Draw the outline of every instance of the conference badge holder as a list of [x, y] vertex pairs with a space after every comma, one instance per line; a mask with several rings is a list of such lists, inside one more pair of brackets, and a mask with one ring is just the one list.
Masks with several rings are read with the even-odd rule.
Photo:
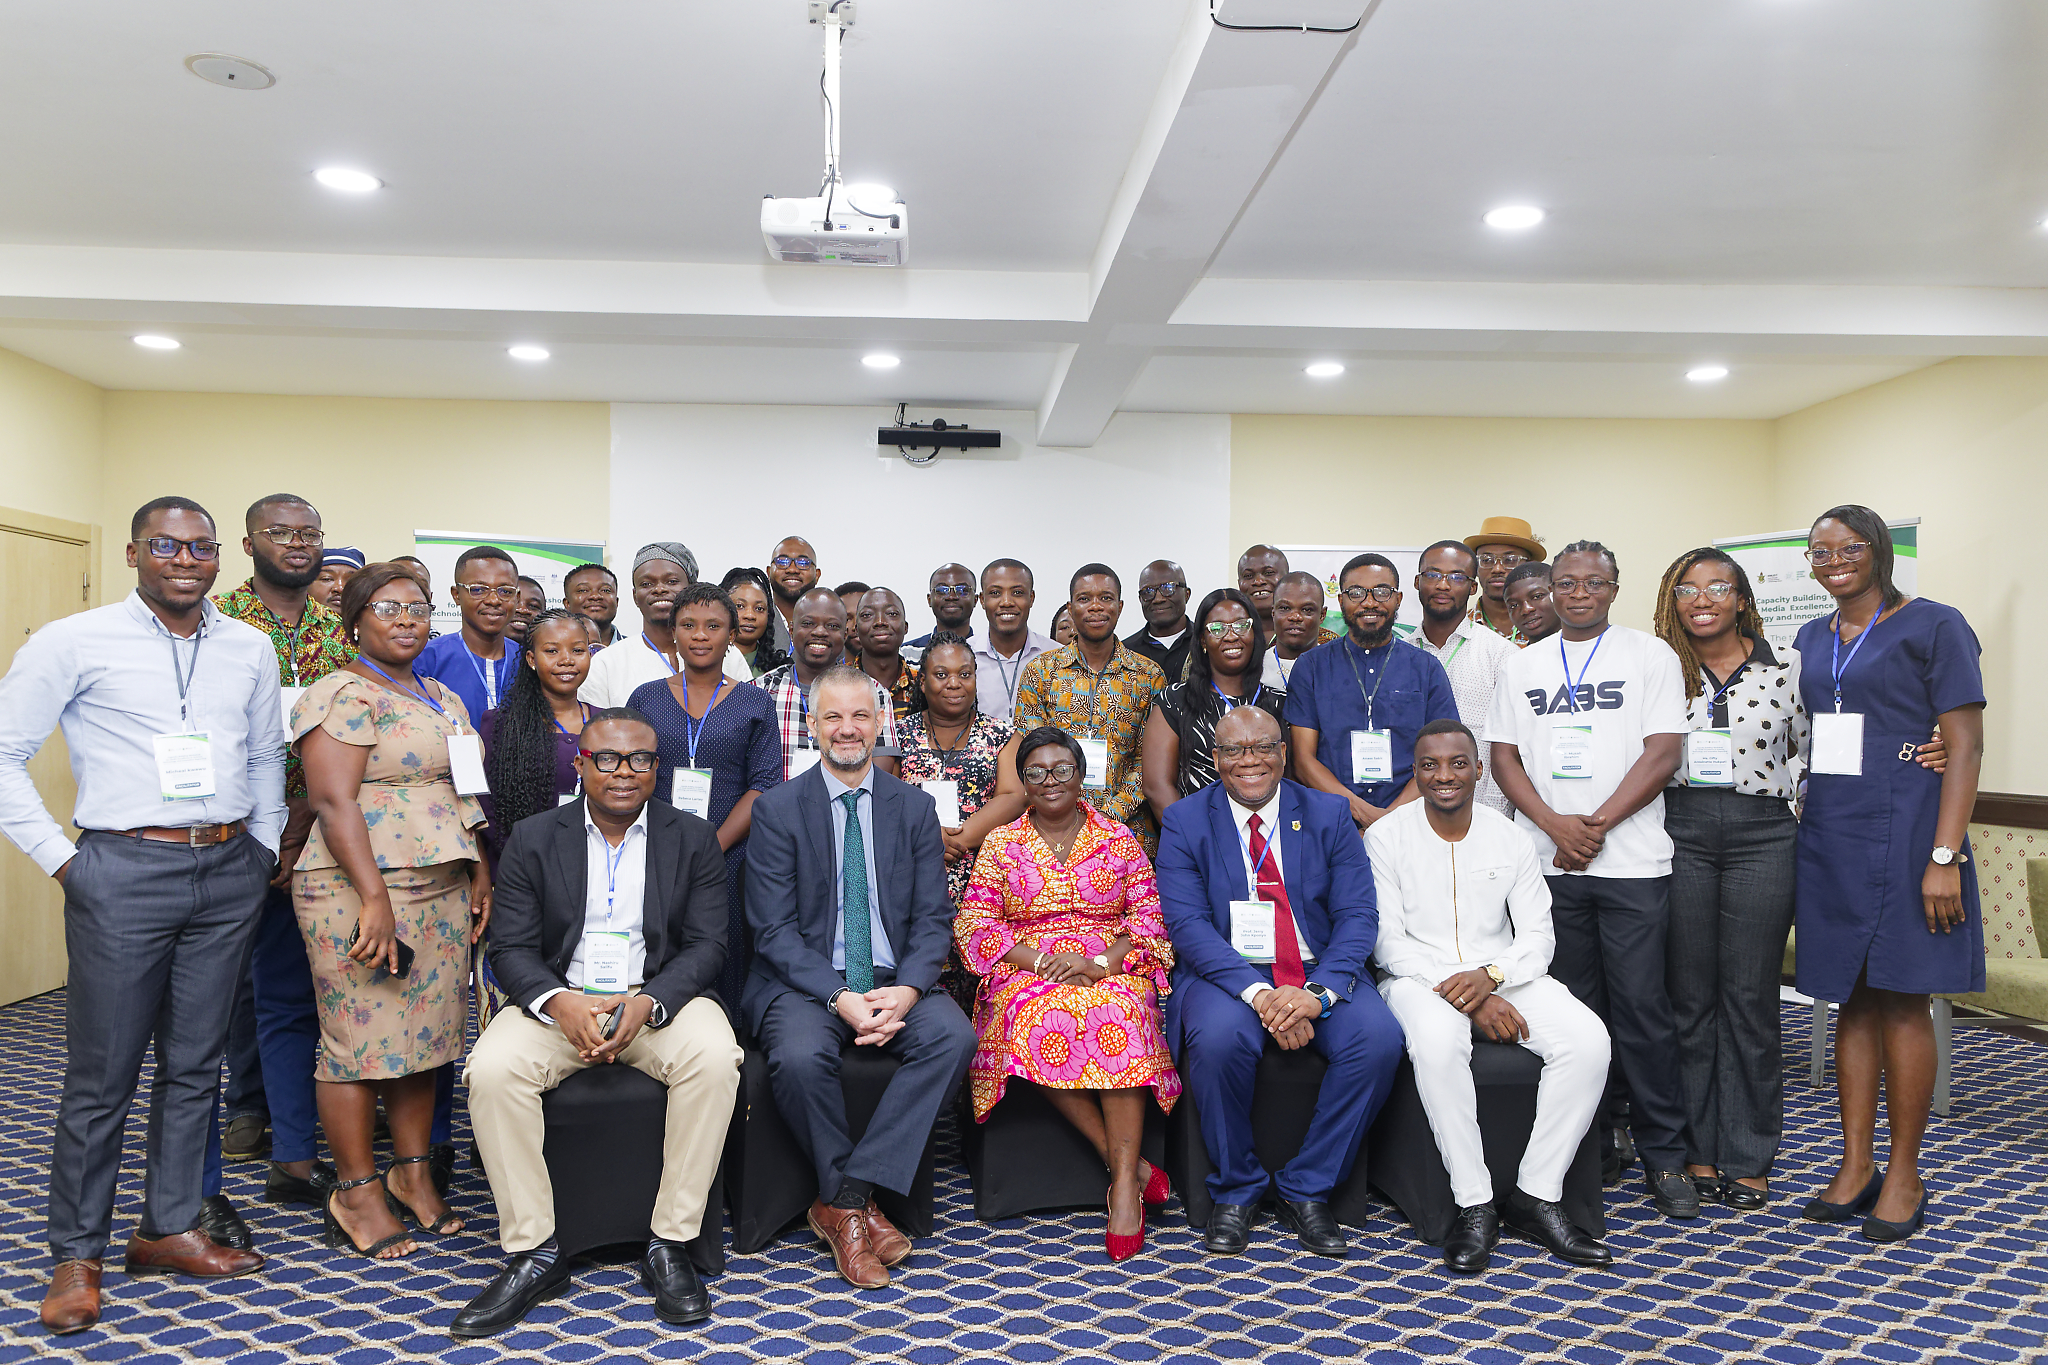
[[961, 816], [957, 781], [949, 779], [934, 779], [921, 782], [920, 787], [935, 800], [938, 822], [945, 829], [955, 829], [961, 825]]
[[1864, 714], [1855, 712], [1815, 712], [1812, 717], [1810, 774], [1862, 776]]
[[817, 766], [822, 757], [822, 750], [810, 748], [798, 748], [790, 756], [790, 776], [792, 780]]
[[682, 811], [708, 820], [712, 786], [713, 770], [696, 768], [678, 767], [672, 772], [671, 804]]
[[1106, 739], [1079, 736], [1078, 740], [1083, 752], [1086, 768], [1083, 784], [1085, 788], [1096, 790], [1106, 790], [1108, 785], [1109, 751]]
[[480, 737], [473, 733], [454, 733], [445, 737], [452, 780], [458, 794], [471, 796], [489, 793], [489, 788], [484, 769]]
[[286, 685], [280, 687], [280, 695], [283, 725], [288, 738], [292, 735], [293, 725], [293, 714], [297, 701], [308, 689], [304, 687], [297, 687]]
[[209, 798], [217, 794], [213, 757], [208, 732], [161, 734], [152, 736], [162, 799], [169, 801]]
[[1551, 775], [1554, 780], [1588, 780], [1594, 776], [1593, 728], [1591, 724], [1579, 723], [1573, 713], [1551, 717]]
[[1685, 768], [1687, 785], [1695, 787], [1732, 787], [1734, 783], [1732, 731], [1724, 729], [1696, 729], [1687, 733], [1685, 740]]
[[626, 932], [590, 930], [585, 933], [583, 941], [584, 994], [613, 995], [625, 993], [628, 987], [629, 949], [629, 936]]
[[1275, 958], [1275, 905], [1271, 902], [1259, 899], [1230, 901], [1231, 939], [1233, 949], [1248, 962], [1271, 963]]
[[1385, 728], [1350, 731], [1352, 779], [1354, 783], [1378, 783], [1392, 781], [1394, 772], [1391, 732]]

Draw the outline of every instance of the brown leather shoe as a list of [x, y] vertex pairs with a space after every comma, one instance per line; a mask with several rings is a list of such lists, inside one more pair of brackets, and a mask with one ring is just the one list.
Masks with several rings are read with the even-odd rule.
[[251, 1273], [265, 1265], [265, 1259], [258, 1253], [222, 1247], [197, 1228], [177, 1235], [152, 1240], [143, 1238], [138, 1231], [132, 1235], [126, 1247], [124, 1269], [131, 1274], [152, 1271], [181, 1273], [201, 1277], [225, 1277]]
[[74, 1259], [57, 1263], [41, 1307], [40, 1319], [44, 1328], [53, 1334], [69, 1334], [90, 1328], [99, 1321], [101, 1304], [100, 1293], [102, 1265], [99, 1259]]
[[908, 1258], [913, 1250], [911, 1240], [893, 1225], [879, 1209], [871, 1197], [862, 1212], [867, 1222], [869, 1241], [876, 1258], [884, 1267], [894, 1267]]
[[807, 1214], [807, 1221], [812, 1230], [831, 1247], [838, 1273], [856, 1288], [874, 1289], [886, 1286], [889, 1281], [888, 1271], [877, 1258], [871, 1245], [868, 1223], [863, 1209], [846, 1210], [832, 1207], [815, 1200]]

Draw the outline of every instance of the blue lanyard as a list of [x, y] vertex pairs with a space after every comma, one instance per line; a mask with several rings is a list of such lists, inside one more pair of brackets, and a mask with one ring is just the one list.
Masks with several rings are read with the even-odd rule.
[[[616, 891], [616, 882], [618, 873], [628, 841], [632, 832], [630, 827], [622, 838], [616, 852], [611, 847], [608, 840], [604, 840], [604, 849], [607, 862], [607, 871], [608, 883], [605, 923], [608, 929], [612, 921], [613, 908]], [[598, 837], [603, 840], [602, 832], [598, 832]]]
[[484, 661], [471, 650], [465, 641], [461, 642], [464, 650], [485, 689], [487, 709], [495, 709], [502, 682], [501, 667], [510, 661], [512, 651], [507, 646], [499, 661]]
[[666, 655], [655, 646], [643, 630], [642, 638], [649, 650], [655, 654], [669, 671], [672, 677], [678, 673], [677, 668], [669, 663]]
[[1350, 665], [1367, 710], [1367, 730], [1373, 730], [1374, 702], [1386, 674], [1390, 670], [1393, 653], [1393, 641], [1386, 648], [1388, 653], [1377, 674], [1374, 688], [1369, 696], [1365, 691], [1356, 660], [1352, 656], [1354, 651], [1365, 653], [1369, 659], [1372, 652], [1354, 644], [1347, 636], [1343, 641], [1345, 658]]
[[1252, 695], [1248, 698], [1233, 698], [1222, 692], [1212, 679], [1211, 688], [1223, 702], [1226, 714], [1240, 705], [1256, 705], [1263, 691], [1262, 684], [1257, 684]]
[[1576, 696], [1577, 687], [1584, 684], [1592, 663], [1607, 633], [1604, 629], [1597, 638], [1581, 669], [1577, 681], [1573, 680], [1568, 659], [1564, 647], [1564, 638], [1560, 632], [1560, 658], [1567, 686], [1566, 691], [1569, 709], [1575, 716], [1579, 711]]
[[1260, 858], [1254, 861], [1250, 849], [1251, 837], [1248, 823], [1239, 830], [1244, 847], [1246, 863], [1252, 871], [1250, 894], [1257, 899], [1260, 874], [1271, 864], [1275, 879], [1284, 882], [1273, 854], [1273, 845], [1278, 836], [1277, 819], [1263, 846]]
[[699, 737], [708, 721], [711, 710], [715, 708], [726, 679], [722, 674], [703, 718], [692, 718], [687, 709], [687, 679], [685, 683], [685, 696], [684, 715], [690, 767], [694, 769], [698, 766], [696, 757]]
[[1840, 612], [1838, 607], [1832, 627], [1833, 643], [1831, 664], [1835, 711], [1840, 714], [1843, 704], [1842, 683], [1848, 667], [1852, 665], [1857, 653], [1874, 630], [1882, 611], [1875, 616], [1859, 635], [1852, 646], [1847, 660], [1841, 659]]
[[1730, 676], [1726, 683], [1717, 691], [1712, 694], [1708, 701], [1708, 719], [1711, 724], [1714, 709], [1720, 706], [1731, 689], [1742, 677], [1748, 665], [1746, 659]]
[[438, 701], [425, 692], [408, 687], [383, 670], [365, 655], [358, 654], [356, 661], [361, 663], [391, 683], [401, 691], [422, 701], [438, 713], [446, 715], [446, 710]]
[[[561, 725], [560, 721], [551, 715], [551, 719], [559, 732], [566, 737], [576, 738]], [[579, 703], [579, 708], [586, 723], [589, 718], [590, 708], [587, 703]]]

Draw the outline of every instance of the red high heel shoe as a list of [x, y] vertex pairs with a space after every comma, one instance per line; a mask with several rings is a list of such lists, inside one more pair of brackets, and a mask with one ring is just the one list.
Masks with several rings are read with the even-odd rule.
[[1142, 1250], [1145, 1242], [1143, 1206], [1141, 1202], [1141, 1225], [1139, 1233], [1132, 1235], [1119, 1235], [1105, 1230], [1105, 1249], [1112, 1262], [1120, 1262], [1132, 1258]]
[[1141, 1200], [1146, 1206], [1156, 1208], [1165, 1205], [1171, 1197], [1171, 1189], [1169, 1179], [1160, 1167], [1152, 1166], [1150, 1175], [1141, 1194]]

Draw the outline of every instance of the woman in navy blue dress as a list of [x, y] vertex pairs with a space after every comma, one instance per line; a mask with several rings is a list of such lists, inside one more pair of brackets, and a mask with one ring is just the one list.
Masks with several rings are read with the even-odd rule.
[[[1921, 1226], [1928, 1202], [1917, 1164], [1937, 1067], [1929, 994], [1983, 990], [1985, 974], [1977, 884], [1966, 837], [1981, 768], [1984, 700], [1977, 637], [1959, 612], [1940, 603], [1904, 597], [1892, 584], [1892, 545], [1885, 521], [1869, 508], [1845, 505], [1823, 514], [1810, 531], [1808, 555], [1815, 579], [1836, 601], [1836, 611], [1804, 625], [1797, 638], [1803, 699], [1814, 724], [1797, 854], [1797, 980], [1802, 993], [1841, 1003], [1835, 1053], [1844, 1154], [1833, 1180], [1802, 1212], [1810, 1220], [1836, 1222], [1866, 1214], [1862, 1234], [1875, 1241], [1900, 1241]], [[1950, 754], [1939, 776], [1917, 763], [1917, 747], [1938, 721]], [[1890, 1127], [1888, 1169], [1875, 1165], [1874, 1137], [1881, 1083]]]
[[647, 716], [658, 737], [657, 796], [710, 822], [725, 853], [728, 908], [727, 953], [718, 988], [728, 1013], [735, 1014], [753, 950], [743, 904], [744, 857], [756, 795], [781, 781], [782, 753], [772, 698], [762, 689], [734, 683], [722, 670], [736, 621], [735, 606], [726, 591], [702, 582], [685, 588], [675, 601], [674, 633], [683, 668], [674, 677], [645, 684], [631, 694], [629, 704]]

